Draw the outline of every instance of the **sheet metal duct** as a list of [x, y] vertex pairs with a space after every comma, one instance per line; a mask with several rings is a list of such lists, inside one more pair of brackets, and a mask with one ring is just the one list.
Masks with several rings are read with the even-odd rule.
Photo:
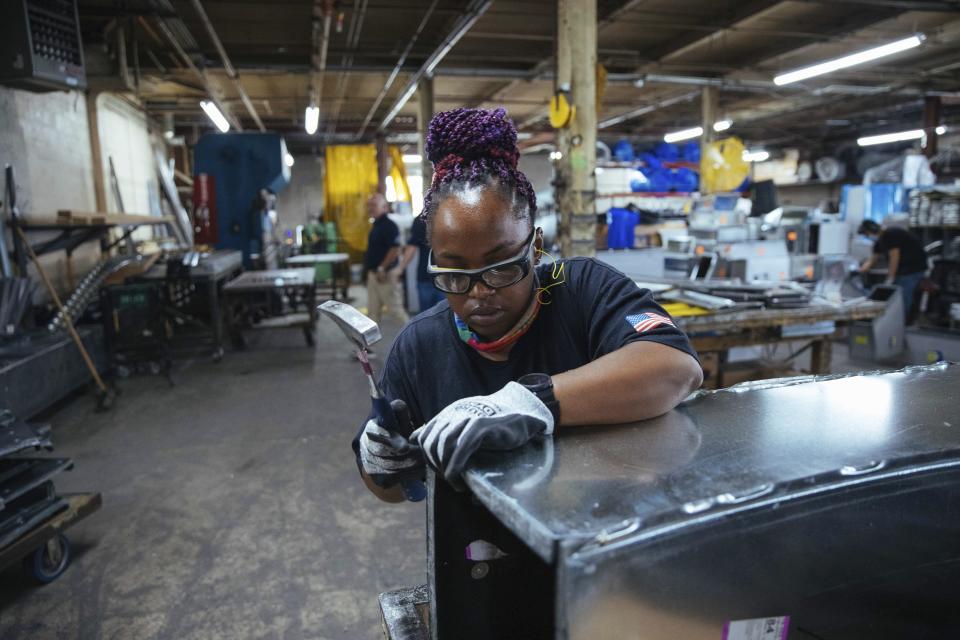
[[898, 639], [908, 637], [950, 637], [960, 625], [952, 587], [960, 578], [955, 546], [960, 530], [960, 444], [955, 397], [960, 380], [960, 366], [943, 364], [878, 374], [759, 381], [701, 395], [662, 417], [632, 425], [570, 430], [509, 452], [479, 453], [465, 476], [470, 492], [458, 493], [435, 478], [428, 507], [431, 619], [433, 638], [537, 637], [577, 640], [642, 637], [646, 640], [716, 640], [728, 626], [747, 620], [776, 620], [791, 637]]

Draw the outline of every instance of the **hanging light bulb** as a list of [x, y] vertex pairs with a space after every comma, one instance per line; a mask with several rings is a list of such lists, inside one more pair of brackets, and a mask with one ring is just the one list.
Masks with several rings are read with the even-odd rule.
[[311, 135], [315, 134], [318, 128], [320, 109], [315, 104], [311, 103], [305, 110], [305, 130], [307, 134]]

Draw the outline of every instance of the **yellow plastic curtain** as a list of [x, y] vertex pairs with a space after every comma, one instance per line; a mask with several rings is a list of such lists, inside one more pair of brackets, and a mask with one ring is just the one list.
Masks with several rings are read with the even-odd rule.
[[[392, 178], [397, 200], [411, 202], [411, 195], [409, 186], [407, 180], [407, 176], [400, 148], [392, 145], [388, 147], [392, 166], [389, 174]], [[416, 215], [420, 212], [412, 212]]]
[[358, 259], [367, 248], [367, 238], [370, 226], [365, 202], [378, 189], [378, 171], [375, 145], [369, 145], [344, 145], [328, 146], [325, 153], [324, 198], [325, 220], [336, 222], [339, 235], [343, 239], [352, 258]]

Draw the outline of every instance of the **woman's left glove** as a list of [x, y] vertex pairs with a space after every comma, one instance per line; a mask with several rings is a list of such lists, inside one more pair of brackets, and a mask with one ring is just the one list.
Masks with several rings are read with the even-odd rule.
[[460, 487], [460, 477], [470, 457], [479, 449], [508, 450], [521, 446], [537, 434], [552, 435], [554, 428], [554, 418], [547, 406], [533, 393], [517, 382], [510, 382], [501, 390], [491, 395], [468, 397], [450, 404], [425, 425], [414, 431], [410, 438], [411, 442], [418, 442], [427, 462], [439, 472], [452, 484]]

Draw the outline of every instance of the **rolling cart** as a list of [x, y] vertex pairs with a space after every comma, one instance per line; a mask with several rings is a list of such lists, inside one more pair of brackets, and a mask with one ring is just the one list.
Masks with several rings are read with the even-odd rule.
[[78, 493], [59, 496], [57, 512], [53, 515], [48, 517], [6, 546], [0, 549], [0, 570], [19, 561], [23, 563], [24, 571], [39, 583], [46, 584], [58, 578], [67, 568], [71, 559], [71, 547], [68, 539], [64, 532], [72, 526], [100, 509], [102, 500], [100, 493]]
[[64, 532], [70, 527], [98, 510], [101, 505], [101, 495], [96, 493], [56, 494], [52, 478], [73, 467], [73, 461], [67, 458], [35, 458], [22, 455], [29, 450], [52, 449], [49, 425], [32, 425], [19, 418], [0, 401], [0, 569], [22, 561], [27, 574], [41, 583], [49, 583], [64, 572], [70, 562], [70, 543]]

